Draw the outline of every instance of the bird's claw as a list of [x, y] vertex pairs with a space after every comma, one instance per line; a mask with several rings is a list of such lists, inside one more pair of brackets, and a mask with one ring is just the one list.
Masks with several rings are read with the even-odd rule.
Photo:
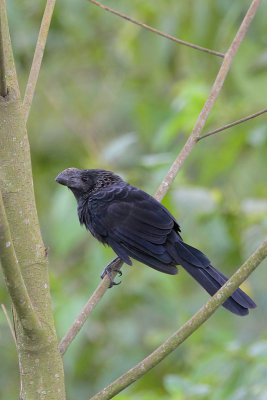
[[109, 266], [107, 267], [106, 267], [101, 275], [101, 279], [103, 279], [105, 275], [109, 275], [108, 276], [110, 280], [110, 283], [109, 288], [111, 288], [116, 285], [118, 285], [122, 282], [121, 281], [117, 282], [114, 281], [114, 277], [112, 276], [111, 271], [114, 271], [118, 273], [120, 277], [122, 274], [122, 272], [120, 270], [113, 268]]
[[117, 282], [116, 283], [113, 279], [113, 281], [110, 281], [109, 289], [110, 288], [114, 287], [113, 286], [121, 284], [121, 281]]
[[117, 273], [118, 273], [119, 276], [122, 276], [122, 272], [118, 268], [114, 267], [113, 266], [115, 260], [117, 260], [117, 258], [110, 263], [106, 266], [101, 275], [101, 279], [102, 279], [106, 276], [104, 275], [108, 275], [109, 279], [110, 279], [110, 283], [109, 288], [114, 287], [112, 286], [118, 285], [122, 282], [121, 281], [117, 282], [114, 281], [114, 277], [113, 277], [111, 272], [113, 271]]

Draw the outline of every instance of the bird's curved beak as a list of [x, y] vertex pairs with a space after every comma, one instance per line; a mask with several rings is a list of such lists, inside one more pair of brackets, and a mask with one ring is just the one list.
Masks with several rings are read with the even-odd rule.
[[60, 173], [55, 179], [56, 182], [65, 186], [70, 187], [74, 187], [80, 182], [79, 177], [80, 179], [80, 170], [75, 168], [68, 168]]

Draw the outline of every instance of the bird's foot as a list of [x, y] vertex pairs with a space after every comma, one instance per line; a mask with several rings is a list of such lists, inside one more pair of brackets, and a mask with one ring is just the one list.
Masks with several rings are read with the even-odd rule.
[[110, 288], [121, 283], [121, 281], [117, 282], [114, 281], [114, 278], [112, 274], [112, 271], [116, 272], [120, 275], [118, 276], [122, 276], [122, 271], [121, 273], [120, 269], [116, 268], [116, 265], [119, 259], [119, 257], [117, 257], [109, 263], [104, 269], [101, 275], [101, 279], [102, 279], [106, 276], [104, 275], [108, 275], [110, 282], [109, 288]]

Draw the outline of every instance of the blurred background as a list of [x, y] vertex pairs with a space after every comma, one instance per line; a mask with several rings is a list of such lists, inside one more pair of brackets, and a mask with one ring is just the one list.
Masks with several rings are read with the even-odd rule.
[[[131, 183], [153, 195], [192, 129], [215, 78], [222, 59], [171, 42], [108, 13], [83, 0], [59, 0], [56, 5], [36, 93], [28, 124], [37, 205], [45, 244], [49, 249], [51, 291], [58, 335], [63, 336], [99, 282], [102, 269], [114, 256], [112, 251], [98, 243], [79, 224], [76, 212], [76, 201], [71, 193], [53, 180], [61, 170], [70, 167], [111, 169]], [[267, 223], [266, 173], [267, 169], [267, 114], [201, 141], [190, 155], [163, 202], [181, 224], [183, 239], [206, 253], [215, 267], [230, 276], [266, 237]], [[182, 269], [177, 277], [167, 276], [135, 262], [133, 267], [123, 266], [122, 285], [107, 292], [64, 357], [68, 399], [87, 399], [150, 353], [197, 311], [209, 297]], [[121, 400], [160, 399], [267, 400], [267, 325], [266, 262], [256, 270], [243, 287], [259, 306], [245, 318], [237, 317], [220, 308], [215, 315], [166, 360], [117, 397]], [[135, 1], [109, 0], [106, 4], [136, 19], [184, 40], [223, 52], [229, 46], [250, 3], [243, 0]], [[205, 127], [205, 132], [266, 108], [267, 78], [267, 3], [263, 2], [235, 59], [222, 91]], [[39, 0], [7, 1], [11, 34], [21, 89], [24, 93], [45, 2]], [[4, 315], [0, 312], [0, 399], [17, 399], [19, 386], [16, 351]], [[10, 302], [1, 277], [0, 301], [10, 310]]]

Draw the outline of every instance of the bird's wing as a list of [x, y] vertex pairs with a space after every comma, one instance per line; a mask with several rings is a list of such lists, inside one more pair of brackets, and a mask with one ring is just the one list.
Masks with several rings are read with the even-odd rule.
[[168, 236], [173, 229], [179, 230], [178, 224], [167, 210], [158, 202], [153, 197], [142, 191], [129, 185], [119, 191], [112, 190], [103, 192], [95, 200], [91, 207], [91, 211], [93, 216], [92, 221], [94, 230], [105, 237], [105, 242], [110, 245], [113, 249], [126, 263], [131, 264], [129, 257], [132, 257], [154, 268], [166, 273], [173, 274], [177, 273], [177, 269], [174, 265], [173, 259], [166, 250], [165, 244]]

